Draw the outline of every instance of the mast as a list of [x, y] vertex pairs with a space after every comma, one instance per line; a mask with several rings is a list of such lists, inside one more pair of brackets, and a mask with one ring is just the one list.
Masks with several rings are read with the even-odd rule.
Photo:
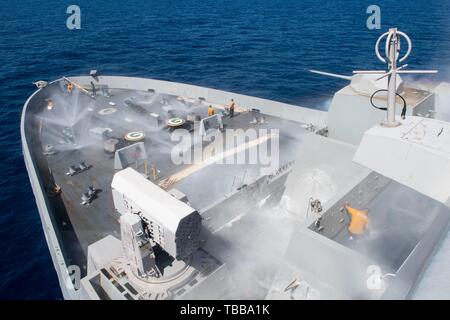
[[[397, 86], [396, 82], [397, 78], [397, 74], [402, 74], [406, 73], [411, 74], [426, 74], [437, 73], [437, 70], [402, 70], [408, 66], [407, 63], [397, 68], [397, 64], [402, 62], [407, 59], [411, 52], [412, 48], [412, 42], [408, 35], [403, 32], [397, 30], [397, 28], [390, 28], [389, 31], [381, 35], [378, 39], [375, 46], [375, 52], [379, 60], [388, 65], [388, 72], [375, 70], [363, 71], [353, 71], [354, 74], [379, 74], [382, 76], [376, 80], [379, 80], [388, 76], [387, 95], [387, 115], [386, 120], [382, 122], [382, 125], [386, 127], [395, 127], [401, 124], [400, 122], [396, 121], [395, 117], [396, 113], [396, 96], [400, 94], [397, 93]], [[400, 38], [403, 37], [407, 43], [407, 50], [403, 57], [399, 58], [401, 48], [400, 43]], [[385, 44], [385, 58], [382, 57], [379, 50], [381, 41], [386, 37]]]

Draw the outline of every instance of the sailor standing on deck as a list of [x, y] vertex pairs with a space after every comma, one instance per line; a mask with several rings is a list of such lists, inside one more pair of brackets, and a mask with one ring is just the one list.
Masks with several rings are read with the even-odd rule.
[[95, 85], [91, 80], [90, 85], [91, 83], [92, 92], [92, 96], [95, 97], [96, 95], [96, 89]]
[[213, 107], [211, 106], [213, 105], [209, 105], [207, 114], [208, 116], [209, 117], [214, 115], [215, 113], [215, 111]]
[[230, 118], [234, 117], [234, 113], [235, 105], [234, 99], [231, 99], [229, 106], [229, 112]]
[[54, 108], [54, 104], [53, 100], [49, 99], [47, 101], [47, 108], [48, 110], [52, 110]]
[[70, 81], [67, 85], [67, 91], [70, 95], [71, 94], [74, 88], [74, 86]]
[[354, 239], [358, 242], [368, 230], [370, 222], [368, 215], [368, 210], [362, 210], [350, 207], [348, 202], [345, 203], [345, 208], [350, 217], [350, 222], [348, 226], [348, 230], [350, 235], [350, 240]]

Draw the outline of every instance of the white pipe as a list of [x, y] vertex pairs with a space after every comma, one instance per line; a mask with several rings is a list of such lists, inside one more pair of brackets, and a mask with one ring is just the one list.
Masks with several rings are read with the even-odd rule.
[[351, 76], [347, 76], [338, 74], [332, 73], [316, 70], [311, 69], [310, 72], [322, 75], [329, 76], [337, 78], [339, 78], [351, 81], [352, 79], [352, 77]]
[[419, 74], [434, 74], [438, 73], [438, 70], [402, 70], [397, 72], [397, 73], [410, 74], [418, 73]]

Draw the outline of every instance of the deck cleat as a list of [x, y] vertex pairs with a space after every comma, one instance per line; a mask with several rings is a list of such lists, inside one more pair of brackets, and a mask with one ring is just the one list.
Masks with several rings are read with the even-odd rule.
[[77, 174], [77, 172], [78, 174], [80, 170], [76, 167], [73, 165], [72, 164], [69, 168], [69, 171], [65, 174], [68, 176], [73, 176]]

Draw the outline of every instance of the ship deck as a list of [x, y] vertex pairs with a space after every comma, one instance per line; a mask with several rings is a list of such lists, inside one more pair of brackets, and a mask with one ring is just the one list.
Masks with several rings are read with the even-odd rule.
[[[313, 134], [308, 134], [308, 126], [297, 120], [293, 121], [281, 110], [277, 110], [284, 118], [263, 114], [264, 121], [255, 122], [251, 108], [258, 108], [259, 100], [255, 98], [252, 105], [239, 105], [235, 117], [223, 116], [224, 129], [256, 129], [256, 135], [245, 140], [226, 144], [224, 150], [216, 151], [215, 156], [225, 161], [240, 155], [267, 142], [268, 150], [279, 142], [279, 154], [270, 153], [273, 166], [243, 163], [218, 164], [206, 156], [201, 162], [177, 164], [172, 160], [172, 152], [181, 146], [170, 138], [181, 129], [172, 130], [164, 124], [172, 117], [186, 119], [207, 117], [207, 105], [212, 104], [219, 113], [224, 107], [211, 101], [161, 93], [149, 90], [110, 89], [108, 93], [99, 91], [95, 99], [76, 91], [69, 95], [59, 80], [39, 92], [26, 114], [25, 136], [32, 163], [39, 177], [38, 182], [44, 191], [44, 205], [51, 218], [51, 226], [56, 234], [66, 265], [73, 264], [83, 266], [82, 275], [86, 274], [87, 246], [109, 235], [120, 238], [118, 215], [114, 208], [111, 190], [112, 178], [116, 171], [114, 155], [105, 152], [102, 139], [90, 129], [109, 128], [113, 137], [121, 139], [129, 132], [140, 131], [145, 134], [146, 166], [142, 161], [133, 165], [137, 171], [148, 174], [150, 180], [169, 191], [174, 188], [186, 194], [190, 204], [202, 214], [205, 237], [204, 249], [226, 264], [246, 298], [265, 298], [269, 287], [277, 288], [278, 277], [281, 291], [297, 274], [314, 275], [309, 281], [320, 288], [322, 280], [325, 293], [331, 288], [338, 290], [337, 296], [356, 297], [354, 288], [349, 288], [340, 281], [348, 280], [348, 273], [365, 275], [368, 262], [384, 265], [398, 276], [387, 296], [406, 296], [419, 275], [448, 221], [448, 208], [434, 201], [420, 198], [416, 191], [401, 188], [394, 182], [383, 192], [376, 187], [371, 201], [360, 201], [372, 214], [371, 220], [376, 229], [369, 241], [351, 241], [343, 220], [337, 221], [342, 204], [347, 198], [356, 204], [359, 197], [366, 197], [360, 188], [370, 186], [369, 170], [352, 163], [355, 147]], [[340, 232], [331, 234], [314, 229], [316, 217], [307, 214], [312, 196], [320, 198], [324, 207], [322, 226], [332, 231], [337, 225]], [[90, 184], [99, 190], [98, 197], [87, 206], [81, 204], [81, 197]], [[193, 151], [198, 144], [199, 122], [193, 121], [187, 134], [194, 143], [183, 149]], [[84, 160], [91, 168], [73, 176], [66, 175], [70, 165], [76, 165]], [[279, 191], [274, 200], [281, 206], [274, 208], [263, 204]], [[214, 130], [206, 136], [227, 139], [227, 135]], [[52, 145], [57, 153], [48, 156], [43, 153], [46, 145]], [[281, 194], [295, 201], [285, 210]], [[155, 129], [153, 114], [159, 114], [162, 126]], [[364, 287], [357, 290], [365, 297], [371, 297]], [[50, 190], [56, 185], [63, 191], [55, 195]], [[47, 107], [48, 98], [55, 102], [51, 111]], [[253, 280], [262, 285], [260, 289], [248, 284]], [[297, 220], [306, 213], [306, 224]], [[204, 147], [212, 145], [206, 140], [199, 143]], [[120, 78], [121, 88], [130, 86]], [[329, 276], [340, 272], [341, 276], [334, 278]], [[287, 166], [293, 172], [287, 176]], [[414, 205], [417, 200], [424, 206]], [[108, 83], [115, 85], [113, 77]], [[275, 136], [271, 130], [279, 130]], [[276, 233], [276, 241], [270, 236]]]
[[[171, 95], [127, 89], [110, 89], [107, 97], [99, 93], [94, 99], [77, 91], [69, 94], [61, 87], [52, 89], [48, 96], [54, 103], [54, 109], [48, 110], [44, 104], [36, 116], [38, 123], [37, 128], [42, 146], [52, 145], [57, 153], [50, 155], [43, 155], [41, 150], [36, 150], [37, 157], [47, 164], [55, 183], [62, 189], [60, 197], [65, 208], [65, 214], [59, 213], [58, 228], [72, 227], [81, 247], [78, 259], [86, 260], [80, 253], [86, 254], [88, 246], [108, 235], [120, 238], [120, 231], [118, 222], [119, 214], [115, 211], [110, 187], [114, 173], [114, 155], [104, 152], [103, 142], [93, 137], [89, 130], [93, 128], [110, 128], [114, 137], [120, 138], [130, 131], [142, 131], [145, 135], [145, 146], [147, 154], [147, 171], [151, 180], [155, 179], [150, 168], [155, 168], [157, 173], [155, 183], [171, 182], [167, 189], [175, 188], [186, 194], [192, 206], [201, 213], [203, 209], [219, 203], [244, 186], [294, 160], [301, 144], [303, 135], [308, 131], [300, 123], [265, 115], [263, 123], [253, 123], [253, 113], [240, 107], [233, 118], [223, 116], [224, 129], [256, 129], [259, 140], [273, 129], [279, 130], [279, 161], [275, 161], [272, 168], [259, 164], [237, 163], [223, 164], [174, 164], [171, 158], [171, 151], [177, 143], [171, 140], [172, 130], [164, 126], [158, 130], [146, 123], [146, 114], [137, 112], [123, 101], [131, 101], [141, 106], [148, 112], [158, 113], [165, 120], [167, 109], [176, 110], [169, 113], [184, 118], [191, 112], [202, 118], [206, 117], [209, 102], [184, 99]], [[224, 140], [223, 163], [239, 154], [248, 152], [253, 146], [242, 148], [236, 145], [229, 147], [226, 143], [225, 133], [220, 133]], [[87, 189], [90, 184], [100, 191], [97, 197], [89, 206], [81, 205], [81, 196]], [[70, 165], [78, 165], [82, 160], [92, 168], [73, 176], [66, 175]], [[63, 132], [66, 128], [70, 128], [75, 141], [70, 141]], [[140, 162], [134, 168], [144, 174], [145, 168], [144, 163]], [[198, 131], [198, 125], [194, 125], [190, 134], [193, 140]], [[101, 115], [105, 109], [115, 111], [109, 114]], [[273, 138], [268, 140], [268, 149], [273, 142]], [[236, 152], [225, 153], [236, 147]], [[177, 176], [174, 182], [170, 180], [172, 176]], [[245, 141], [251, 144], [251, 137]], [[215, 104], [218, 113], [221, 109]], [[267, 129], [260, 133], [258, 129]], [[202, 145], [208, 145], [207, 141]]]

